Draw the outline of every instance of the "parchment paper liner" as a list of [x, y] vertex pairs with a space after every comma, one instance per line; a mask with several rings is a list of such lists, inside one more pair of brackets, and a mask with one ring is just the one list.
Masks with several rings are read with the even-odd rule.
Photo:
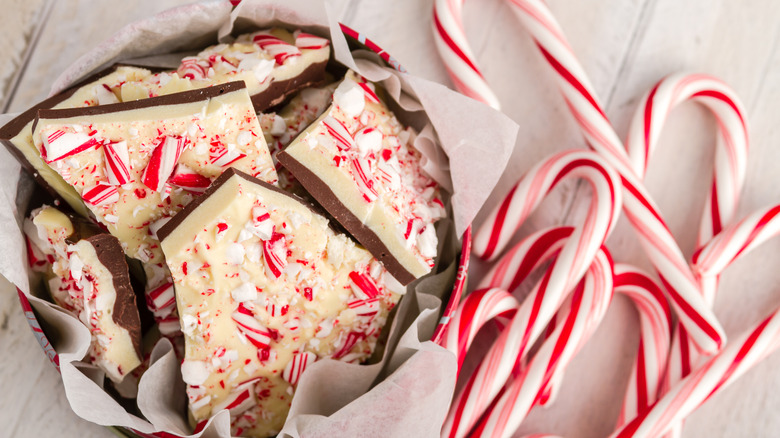
[[[159, 65], [167, 60], [163, 54], [195, 50], [218, 41], [230, 41], [230, 34], [278, 25], [330, 37], [336, 59], [374, 82], [380, 82], [394, 100], [399, 119], [421, 130], [415, 145], [425, 155], [424, 168], [452, 194], [453, 222], [443, 221], [440, 227], [440, 272], [415, 283], [398, 307], [382, 362], [371, 365], [354, 365], [328, 360], [318, 361], [302, 376], [281, 436], [438, 436], [454, 389], [456, 365], [454, 355], [428, 341], [455, 276], [458, 246], [454, 236], [460, 236], [474, 217], [496, 183], [514, 147], [518, 126], [504, 115], [437, 84], [388, 68], [375, 53], [364, 50], [351, 52], [336, 19], [320, 3], [305, 1], [244, 0], [233, 12], [229, 1], [194, 4], [173, 9], [130, 25], [76, 61], [53, 83], [52, 94], [59, 92], [82, 77], [116, 61], [138, 58]], [[145, 434], [160, 431], [186, 436], [190, 429], [184, 416], [186, 400], [176, 358], [168, 341], [159, 342], [152, 353], [152, 364], [140, 382], [138, 405], [146, 420], [131, 414], [101, 389], [103, 375], [97, 368], [77, 362], [85, 356], [90, 338], [88, 331], [77, 319], [53, 305], [31, 295], [24, 257], [25, 251], [19, 224], [29, 193], [30, 178], [18, 178], [20, 167], [9, 155], [0, 161], [0, 174], [4, 180], [0, 188], [0, 235], [9, 250], [0, 254], [0, 273], [25, 293], [38, 315], [57, 353], [67, 398], [76, 415], [98, 424], [129, 427]], [[229, 414], [221, 411], [197, 437], [229, 437]], [[13, 116], [0, 114], [0, 125]]]

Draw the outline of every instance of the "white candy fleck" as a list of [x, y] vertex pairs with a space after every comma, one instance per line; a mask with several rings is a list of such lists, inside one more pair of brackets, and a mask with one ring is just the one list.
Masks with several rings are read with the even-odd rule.
[[328, 238], [327, 249], [327, 253], [328, 261], [333, 264], [335, 268], [340, 268], [343, 262], [343, 256], [346, 243], [346, 237], [342, 235], [335, 235]]
[[363, 90], [354, 80], [347, 78], [337, 87], [333, 94], [333, 101], [339, 108], [342, 111], [349, 117], [358, 117], [365, 107], [365, 95]]
[[382, 147], [382, 141], [383, 137], [381, 132], [377, 129], [373, 128], [365, 128], [355, 133], [355, 141], [362, 155], [366, 155], [372, 152], [378, 152]]
[[246, 247], [246, 256], [249, 261], [253, 263], [258, 263], [261, 257], [262, 249], [260, 245], [256, 243], [252, 243]]
[[181, 315], [180, 319], [181, 323], [181, 330], [185, 335], [189, 336], [193, 336], [194, 331], [197, 327], [198, 323], [198, 319], [194, 316], [186, 313]]
[[420, 232], [417, 237], [417, 246], [421, 254], [425, 257], [431, 258], [436, 256], [437, 252], [437, 246], [438, 242], [434, 227], [431, 225], [427, 225], [421, 234]]
[[181, 366], [182, 378], [188, 385], [195, 386], [199, 386], [205, 382], [209, 376], [209, 372], [206, 363], [202, 361], [190, 360], [185, 359]]
[[273, 114], [273, 120], [272, 125], [270, 130], [270, 134], [274, 136], [279, 136], [286, 133], [287, 127], [283, 117], [279, 116], [280, 115]]
[[264, 82], [272, 72], [274, 65], [274, 61], [265, 59], [253, 58], [245, 58], [238, 64], [238, 71], [251, 71], [254, 73], [256, 80], [260, 83]]
[[70, 273], [74, 280], [78, 282], [81, 281], [82, 276], [83, 272], [84, 263], [78, 256], [75, 252], [69, 256]]
[[249, 144], [251, 142], [252, 138], [252, 133], [248, 131], [240, 131], [236, 138], [236, 142], [241, 146], [245, 146]]
[[257, 298], [257, 290], [254, 284], [248, 283], [244, 283], [237, 288], [233, 289], [231, 293], [232, 298], [237, 302], [252, 301]]
[[227, 246], [226, 253], [226, 258], [227, 262], [233, 265], [240, 265], [244, 263], [245, 250], [243, 245], [239, 243], [233, 243]]

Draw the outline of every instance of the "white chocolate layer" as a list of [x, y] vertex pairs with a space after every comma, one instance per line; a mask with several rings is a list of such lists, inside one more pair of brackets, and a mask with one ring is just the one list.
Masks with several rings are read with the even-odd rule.
[[[99, 105], [102, 96], [104, 104], [109, 91], [116, 97], [122, 85], [127, 82], [139, 81], [151, 74], [149, 70], [134, 67], [118, 66], [116, 70], [97, 80], [81, 87], [68, 98], [53, 106], [54, 109], [85, 107]], [[32, 136], [33, 121], [30, 121], [17, 135], [10, 140], [43, 179], [78, 213], [86, 217], [88, 213], [78, 193], [68, 184], [51, 168], [41, 158], [39, 150], [35, 148]]]
[[[123, 101], [147, 98], [235, 81], [244, 81], [251, 96], [257, 95], [267, 90], [272, 83], [293, 79], [304, 71], [309, 66], [327, 61], [330, 54], [329, 42], [322, 40], [327, 44], [317, 49], [296, 48], [296, 37], [286, 30], [275, 28], [270, 30], [241, 35], [233, 44], [220, 44], [208, 47], [195, 56], [184, 58], [179, 68], [174, 72], [164, 72], [155, 74], [136, 82], [128, 82], [122, 86], [121, 95]], [[263, 47], [253, 40], [259, 35], [269, 35], [279, 39], [280, 44]], [[289, 52], [291, 56], [279, 55], [274, 57], [274, 53], [285, 49]]]
[[[199, 193], [188, 187], [183, 187], [172, 178], [183, 169], [190, 175], [203, 179], [205, 185], [229, 167], [235, 167], [271, 183], [277, 179], [273, 164], [246, 89], [243, 88], [211, 98], [188, 103], [173, 104], [69, 118], [39, 119], [34, 136], [36, 148], [40, 151], [45, 141], [49, 144], [60, 135], [80, 135], [84, 138], [94, 139], [95, 146], [49, 164], [83, 197], [88, 197], [94, 187], [104, 187], [106, 192], [116, 190], [116, 195], [102, 203], [99, 199], [86, 204], [99, 222], [121, 241], [128, 256], [136, 258], [149, 265], [162, 264], [162, 256], [157, 238], [150, 232], [150, 225], [179, 211]], [[145, 183], [145, 175], [155, 170], [150, 164], [157, 150], [170, 142], [180, 140], [184, 145], [179, 157], [166, 167], [173, 170], [161, 175], [160, 190]], [[129, 181], [121, 185], [111, 184], [106, 148], [108, 144], [125, 144]]]
[[328, 226], [327, 220], [290, 196], [235, 174], [228, 178], [224, 175], [212, 193], [186, 215], [161, 243], [175, 283], [177, 302], [186, 344], [182, 373], [188, 388], [191, 416], [196, 422], [209, 418], [225, 405], [230, 408], [234, 435], [264, 437], [278, 432], [284, 422], [295, 386], [301, 372], [316, 359], [326, 357], [358, 363], [369, 357], [389, 311], [404, 292], [375, 259], [346, 236], [334, 233]]
[[[74, 314], [90, 331], [92, 338], [87, 357], [87, 361], [102, 369], [113, 382], [119, 383], [141, 363], [128, 330], [115, 322], [112, 315], [117, 298], [113, 274], [99, 261], [94, 245], [83, 239], [71, 245], [65, 240], [74, 233], [73, 225], [66, 215], [52, 207], [45, 206], [32, 213], [32, 218], [25, 221], [25, 232], [32, 245], [48, 256], [52, 256], [54, 262], [47, 265], [47, 274], [49, 289], [57, 304]], [[120, 253], [117, 257], [125, 257]]]

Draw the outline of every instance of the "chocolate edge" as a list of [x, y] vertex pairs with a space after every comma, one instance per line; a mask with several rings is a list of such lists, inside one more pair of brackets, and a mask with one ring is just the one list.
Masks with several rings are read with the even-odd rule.
[[326, 70], [327, 60], [321, 62], [312, 64], [307, 67], [298, 75], [286, 80], [273, 82], [264, 90], [256, 94], [251, 96], [252, 103], [257, 113], [262, 112], [285, 101], [288, 97], [304, 88], [317, 85], [326, 79], [325, 68]]
[[136, 295], [132, 287], [124, 252], [118, 239], [108, 234], [98, 234], [84, 239], [94, 247], [98, 260], [111, 273], [116, 296], [112, 317], [113, 321], [119, 326], [124, 328], [128, 331], [139, 360], [143, 360], [142, 347], [141, 321], [136, 301]]
[[235, 175], [245, 180], [284, 195], [311, 208], [305, 201], [296, 196], [268, 183], [236, 169], [232, 168], [228, 168], [209, 186], [205, 192], [193, 200], [183, 209], [176, 214], [162, 227], [157, 232], [158, 239], [162, 242], [196, 209], [225, 183]]
[[57, 94], [42, 101], [26, 110], [0, 128], [0, 141], [9, 141], [9, 146], [13, 147], [10, 140], [21, 132], [21, 129], [31, 121], [35, 119], [39, 109], [49, 109], [70, 97], [78, 90], [89, 83], [94, 82], [112, 73], [121, 67], [130, 67], [144, 69], [154, 72], [160, 71], [159, 68], [123, 63], [119, 62], [98, 71], [86, 77]]
[[[218, 96], [246, 88], [244, 81], [235, 81], [198, 89], [149, 98], [111, 104], [77, 108], [51, 109], [39, 109], [37, 113], [36, 122], [41, 119], [54, 119], [96, 115], [162, 106], [192, 103], [214, 98]], [[34, 125], [33, 132], [36, 130]]]
[[390, 251], [377, 235], [341, 203], [335, 193], [325, 183], [306, 167], [283, 150], [277, 156], [277, 160], [292, 173], [295, 177], [314, 198], [360, 243], [376, 258], [380, 261], [391, 274], [405, 286], [417, 278], [410, 272], [392, 255]]
[[0, 141], [9, 153], [22, 165], [23, 169], [33, 176], [37, 184], [41, 186], [56, 199], [61, 199], [61, 195], [53, 188], [46, 181], [18, 148], [10, 140], [17, 136], [28, 123], [33, 122], [32, 131], [37, 123], [38, 110], [51, 108], [72, 96], [78, 90], [86, 85], [112, 73], [119, 67], [127, 67], [142, 68], [153, 72], [160, 69], [124, 63], [117, 63], [90, 75], [59, 93], [44, 100], [26, 110], [0, 128]]

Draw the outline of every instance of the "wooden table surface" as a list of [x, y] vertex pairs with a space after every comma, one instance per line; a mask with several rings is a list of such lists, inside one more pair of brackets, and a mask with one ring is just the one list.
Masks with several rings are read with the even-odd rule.
[[[619, 134], [624, 135], [639, 97], [664, 75], [680, 71], [695, 71], [717, 75], [733, 87], [743, 101], [751, 128], [749, 167], [740, 215], [780, 200], [780, 1], [676, 0], [582, 1], [550, 0], [549, 4], [571, 42]], [[498, 93], [504, 112], [520, 124], [520, 135], [511, 162], [488, 204], [494, 205], [524, 171], [540, 159], [556, 151], [584, 147], [583, 139], [556, 88], [550, 70], [505, 4], [498, 0], [470, 0], [465, 4], [466, 30], [487, 79]], [[125, 24], [184, 2], [175, 0], [104, 1], [0, 0], [4, 17], [0, 37], [0, 107], [11, 113], [25, 109], [45, 96], [53, 80], [72, 61]], [[575, 359], [567, 372], [559, 397], [550, 408], [534, 410], [518, 433], [552, 432], [569, 437], [602, 437], [612, 430], [637, 343], [636, 314], [629, 303], [618, 296], [594, 338]], [[108, 437], [112, 432], [81, 420], [70, 411], [57, 373], [39, 349], [25, 320], [13, 290], [5, 283], [0, 291], [0, 422], [9, 436]], [[713, 118], [700, 107], [688, 103], [672, 113], [646, 181], [685, 254], [690, 257], [711, 172], [715, 129]], [[450, 85], [435, 51], [431, 33], [432, 0], [346, 0], [333, 2], [341, 21], [365, 33], [415, 74]], [[777, 436], [780, 425], [780, 354], [774, 354], [729, 388], [714, 397], [685, 423], [684, 436]], [[731, 336], [741, 333], [780, 304], [780, 239], [767, 244], [731, 268], [724, 276], [714, 310]], [[585, 186], [570, 184], [557, 190], [523, 229], [524, 233], [547, 225], [576, 222], [585, 211], [590, 194]], [[608, 244], [616, 260], [650, 267], [632, 232], [623, 219]], [[479, 276], [484, 267], [476, 263], [471, 275]]]

